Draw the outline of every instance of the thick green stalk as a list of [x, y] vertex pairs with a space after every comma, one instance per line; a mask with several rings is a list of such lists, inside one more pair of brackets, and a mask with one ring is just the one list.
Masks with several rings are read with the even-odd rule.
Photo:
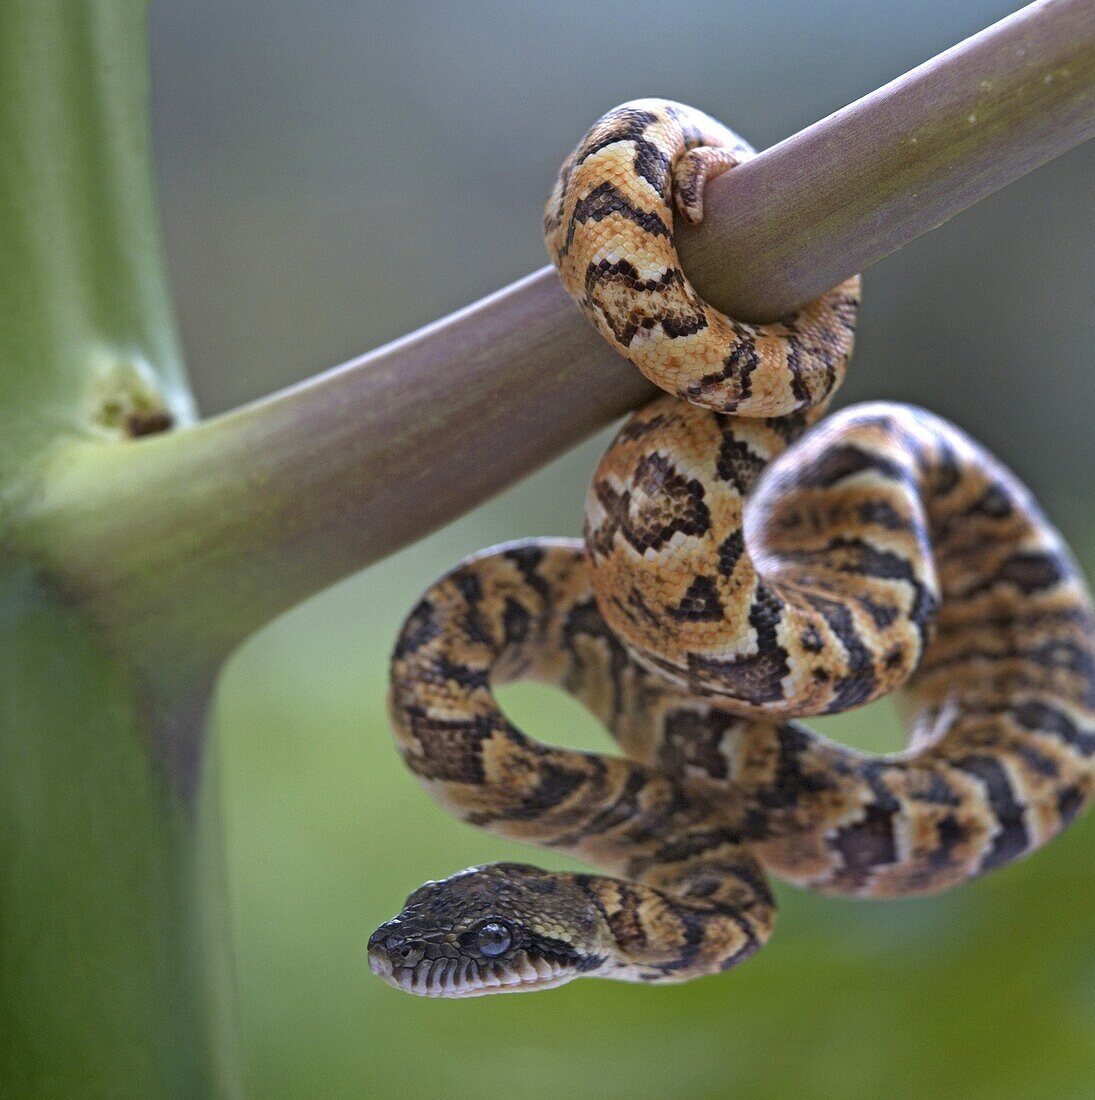
[[35, 499], [49, 455], [81, 439], [108, 450], [137, 448], [130, 438], [191, 417], [191, 403], [180, 366], [162, 265], [151, 180], [145, 103], [148, 89], [145, 5], [131, 0], [0, 0], [0, 448], [0, 1096], [135, 1096], [230, 1095], [238, 1091], [234, 1018], [215, 817], [215, 791], [201, 770], [200, 732], [211, 682], [193, 671], [151, 679], [108, 643], [11, 539], [20, 516]]

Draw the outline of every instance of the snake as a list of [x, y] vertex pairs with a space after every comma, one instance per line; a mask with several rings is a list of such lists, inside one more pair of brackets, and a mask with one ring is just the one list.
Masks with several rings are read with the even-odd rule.
[[[853, 277], [791, 315], [763, 325], [732, 320], [699, 297], [680, 266], [673, 235], [674, 214], [698, 222], [707, 181], [754, 155], [741, 139], [705, 114], [679, 103], [654, 99], [629, 102], [603, 116], [564, 163], [545, 212], [546, 241], [565, 287], [606, 340], [666, 392], [625, 421], [598, 466], [586, 501], [585, 539], [533, 538], [491, 548], [464, 561], [428, 589], [403, 623], [392, 658], [388, 709], [401, 757], [433, 798], [467, 824], [577, 858], [592, 871], [551, 871], [515, 861], [478, 866], [420, 886], [368, 942], [370, 968], [393, 987], [422, 996], [457, 997], [546, 989], [585, 976], [649, 983], [678, 982], [734, 968], [766, 943], [776, 918], [770, 876], [825, 893], [883, 899], [938, 892], [1004, 866], [1046, 843], [1080, 814], [1095, 790], [1095, 612], [1082, 572], [1028, 490], [991, 454], [954, 425], [919, 407], [876, 401], [822, 416], [852, 353], [860, 281]], [[582, 752], [538, 741], [506, 718], [494, 689], [520, 679], [552, 684], [575, 697], [610, 730], [620, 754]], [[875, 756], [824, 738], [798, 719], [844, 711], [894, 691], [909, 734], [904, 751]]]

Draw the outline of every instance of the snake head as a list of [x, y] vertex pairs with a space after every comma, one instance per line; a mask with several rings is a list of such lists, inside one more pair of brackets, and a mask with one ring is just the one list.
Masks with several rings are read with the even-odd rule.
[[499, 863], [462, 871], [444, 880], [428, 882], [410, 894], [402, 912], [376, 930], [367, 944], [371, 970], [394, 988], [425, 996], [460, 997], [551, 988], [598, 968], [604, 961], [602, 922], [590, 896], [580, 887], [580, 877], [551, 873], [525, 864]]

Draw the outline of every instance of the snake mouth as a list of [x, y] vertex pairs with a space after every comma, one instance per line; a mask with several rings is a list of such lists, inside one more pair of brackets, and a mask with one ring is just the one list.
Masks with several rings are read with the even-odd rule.
[[394, 988], [419, 996], [453, 998], [465, 998], [501, 993], [536, 991], [555, 987], [565, 983], [575, 976], [573, 969], [541, 960], [522, 959], [512, 965], [484, 964], [468, 958], [423, 960], [414, 966], [395, 966], [383, 951], [369, 950], [369, 962], [372, 972]]

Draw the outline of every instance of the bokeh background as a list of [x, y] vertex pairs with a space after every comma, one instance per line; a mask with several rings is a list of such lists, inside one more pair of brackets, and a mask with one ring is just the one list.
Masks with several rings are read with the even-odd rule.
[[[444, 530], [309, 602], [256, 636], [231, 662], [218, 702], [216, 752], [222, 779], [248, 1075], [255, 1097], [1070, 1097], [1095, 1096], [1095, 820], [1090, 818], [1040, 855], [940, 899], [860, 904], [781, 890], [782, 920], [772, 943], [742, 970], [679, 988], [650, 989], [588, 981], [534, 996], [429, 1003], [390, 991], [366, 971], [364, 940], [417, 883], [477, 862], [514, 857], [567, 865], [453, 822], [423, 794], [395, 758], [383, 713], [387, 653], [402, 616], [425, 585], [464, 554], [511, 536], [578, 533], [584, 489], [605, 437], [585, 445]], [[557, 163], [596, 116], [623, 99], [660, 94], [693, 103], [734, 125], [760, 149], [818, 119], [1020, 6], [999, 0], [877, 0], [588, 4], [579, 0], [374, 4], [341, 0], [155, 0], [152, 15], [155, 140], [170, 267], [191, 375], [206, 415], [255, 398], [409, 331], [543, 264], [539, 214]], [[874, 268], [867, 277], [859, 347], [843, 401], [889, 398], [920, 402], [956, 420], [1004, 457], [1034, 488], [1092, 573], [1095, 569], [1092, 337], [1091, 150], [1079, 150], [1034, 173]], [[574, 706], [544, 690], [516, 687], [505, 694], [514, 716], [549, 740], [607, 748], [606, 740]], [[825, 724], [827, 732], [864, 747], [897, 748], [901, 734], [886, 704]]]

